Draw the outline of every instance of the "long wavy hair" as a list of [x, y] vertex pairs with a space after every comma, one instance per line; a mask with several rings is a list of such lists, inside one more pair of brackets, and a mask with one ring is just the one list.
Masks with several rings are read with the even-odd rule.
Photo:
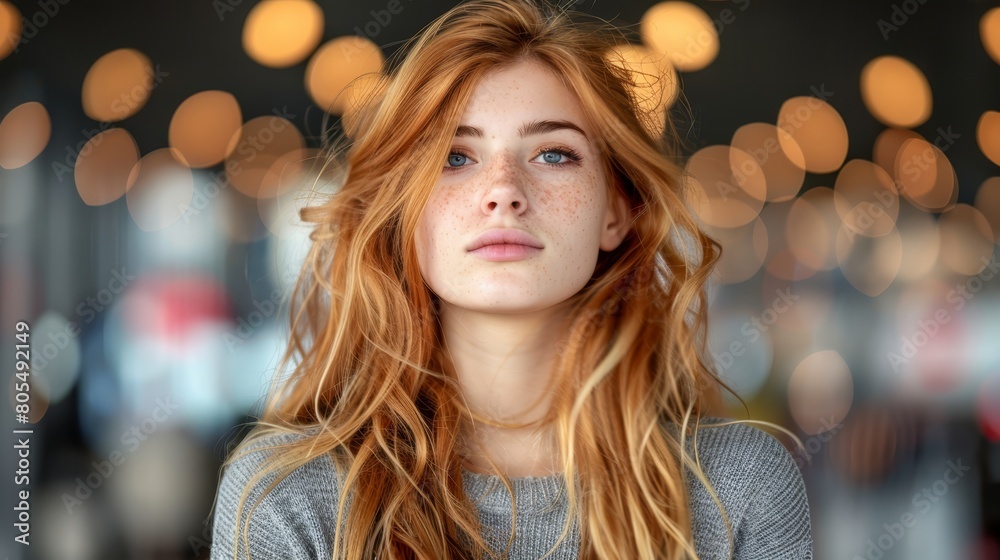
[[[270, 448], [270, 459], [240, 496], [239, 520], [251, 488], [270, 473], [279, 474], [264, 493], [297, 468], [327, 453], [343, 473], [333, 558], [477, 559], [497, 556], [482, 538], [476, 509], [464, 492], [459, 436], [471, 422], [518, 428], [472, 413], [464, 403], [452, 363], [443, 347], [438, 298], [421, 279], [413, 235], [431, 191], [439, 178], [463, 110], [479, 80], [496, 69], [527, 59], [541, 62], [557, 74], [578, 99], [595, 131], [609, 187], [629, 200], [631, 226], [617, 249], [600, 254], [592, 279], [570, 300], [570, 314], [551, 377], [553, 402], [541, 425], [551, 426], [563, 466], [570, 512], [559, 541], [570, 536], [573, 519], [579, 519], [581, 558], [629, 559], [696, 558], [685, 476], [692, 472], [709, 491], [725, 519], [732, 551], [733, 537], [729, 519], [696, 458], [687, 453], [688, 435], [696, 440], [701, 418], [721, 409], [720, 381], [706, 359], [707, 309], [705, 285], [722, 247], [699, 228], [685, 203], [683, 169], [674, 159], [678, 139], [672, 124], [639, 97], [635, 75], [607, 55], [628, 42], [625, 34], [610, 23], [540, 0], [476, 0], [456, 5], [404, 45], [370, 86], [323, 157], [324, 168], [341, 170], [338, 187], [323, 202], [300, 210], [301, 219], [313, 224], [310, 249], [289, 301], [290, 341], [268, 393], [262, 416], [223, 467], [248, 452], [249, 443], [268, 435], [293, 433], [304, 436]], [[237, 525], [237, 537], [247, 543], [247, 526]], [[495, 472], [512, 495], [510, 478]]]

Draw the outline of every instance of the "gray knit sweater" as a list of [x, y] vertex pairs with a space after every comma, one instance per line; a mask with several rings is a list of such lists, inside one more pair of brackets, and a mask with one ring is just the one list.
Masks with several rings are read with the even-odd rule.
[[[733, 529], [734, 547], [732, 558], [740, 560], [811, 559], [813, 551], [809, 509], [803, 479], [789, 451], [773, 436], [753, 426], [738, 424], [699, 430], [698, 453], [703, 469], [728, 513]], [[330, 559], [339, 495], [333, 461], [326, 454], [297, 469], [271, 490], [253, 513], [249, 531], [250, 559]], [[562, 476], [511, 478], [518, 504], [517, 532], [509, 553], [511, 559], [539, 559], [557, 542], [568, 511]], [[268, 450], [257, 450], [225, 468], [214, 507], [212, 560], [233, 558], [235, 517], [240, 495]], [[485, 531], [483, 536], [497, 552], [502, 551], [510, 534], [511, 499], [498, 477], [463, 471], [463, 487], [477, 508]], [[714, 501], [695, 476], [689, 473], [688, 486], [696, 549], [701, 560], [730, 559], [725, 525]], [[579, 525], [575, 519], [572, 532], [549, 559], [578, 559]], [[271, 475], [253, 488], [240, 521], [241, 534], [253, 502], [275, 477]], [[253, 447], [301, 435], [284, 435], [254, 442]], [[247, 552], [240, 537], [237, 559], [248, 559]], [[702, 422], [716, 423], [720, 418], [703, 418]]]

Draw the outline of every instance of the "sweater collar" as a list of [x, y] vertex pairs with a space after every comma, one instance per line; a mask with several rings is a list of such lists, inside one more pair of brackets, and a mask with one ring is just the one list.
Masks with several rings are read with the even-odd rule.
[[[561, 473], [547, 476], [509, 478], [513, 488], [519, 513], [536, 514], [557, 509], [566, 499], [566, 486]], [[477, 509], [494, 513], [508, 513], [512, 511], [511, 496], [499, 476], [472, 472], [463, 467], [462, 471], [464, 490]]]

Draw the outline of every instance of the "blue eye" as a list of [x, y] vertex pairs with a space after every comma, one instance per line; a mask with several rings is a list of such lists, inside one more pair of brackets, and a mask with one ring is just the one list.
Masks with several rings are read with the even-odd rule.
[[[558, 158], [567, 156], [563, 152], [556, 150], [550, 150], [552, 151], [547, 151], [542, 154], [545, 163], [554, 164], [560, 163]], [[555, 156], [555, 158], [549, 157], [551, 156]]]
[[[554, 168], [558, 168], [578, 164], [582, 161], [580, 154], [574, 150], [567, 148], [554, 148], [542, 149], [535, 158], [542, 157], [544, 164]], [[466, 160], [472, 160], [469, 156], [459, 149], [454, 149], [448, 154], [447, 163], [444, 167], [445, 172], [457, 170], [465, 166]]]
[[458, 150], [452, 150], [449, 154], [447, 160], [447, 164], [444, 168], [445, 172], [457, 170], [465, 166], [466, 160], [471, 159], [466, 154]]
[[579, 164], [583, 160], [578, 152], [569, 148], [559, 147], [552, 147], [541, 150], [539, 154], [542, 158], [544, 164], [554, 168], [560, 168]]
[[460, 167], [463, 163], [464, 160], [469, 159], [465, 155], [458, 153], [451, 153], [448, 158], [449, 164], [456, 167]]

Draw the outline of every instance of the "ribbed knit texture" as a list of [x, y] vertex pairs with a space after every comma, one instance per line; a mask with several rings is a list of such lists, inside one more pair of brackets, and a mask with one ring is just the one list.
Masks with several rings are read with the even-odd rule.
[[[698, 453], [703, 469], [728, 514], [733, 527], [734, 547], [732, 558], [744, 560], [812, 559], [813, 549], [809, 510], [803, 478], [790, 454], [776, 438], [758, 428], [743, 424], [698, 430]], [[249, 534], [250, 557], [240, 537], [237, 559], [330, 559], [339, 495], [335, 466], [329, 455], [323, 455], [296, 470], [272, 489], [253, 513]], [[513, 560], [541, 558], [557, 541], [569, 509], [562, 476], [511, 478], [518, 506], [517, 532], [508, 556]], [[257, 450], [225, 468], [214, 508], [212, 560], [233, 559], [235, 515], [241, 494], [268, 451]], [[463, 489], [478, 509], [484, 529], [483, 536], [495, 551], [502, 551], [511, 532], [511, 500], [499, 477], [463, 471]], [[730, 559], [726, 527], [715, 503], [695, 475], [688, 473], [687, 481], [696, 549], [701, 560]], [[574, 520], [573, 530], [549, 559], [578, 559], [579, 524]], [[241, 535], [253, 502], [277, 476], [272, 474], [253, 487], [240, 522]], [[253, 442], [257, 446], [303, 436], [283, 435]], [[724, 419], [703, 417], [702, 423], [715, 423]], [[355, 493], [348, 493], [348, 508]]]

